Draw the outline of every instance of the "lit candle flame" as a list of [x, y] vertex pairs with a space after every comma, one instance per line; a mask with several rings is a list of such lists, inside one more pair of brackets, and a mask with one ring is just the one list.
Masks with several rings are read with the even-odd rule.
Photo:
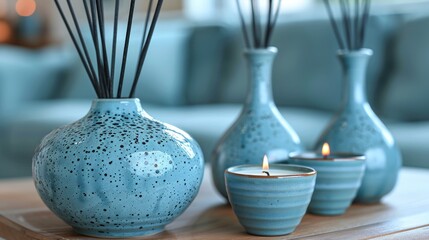
[[268, 159], [267, 155], [264, 155], [263, 160], [262, 170], [265, 171], [269, 171], [269, 166]]
[[265, 175], [270, 176], [269, 170], [269, 166], [268, 159], [267, 155], [264, 155], [263, 160], [262, 169], [262, 173], [267, 174]]
[[330, 147], [328, 143], [324, 143], [322, 149], [322, 154], [324, 158], [327, 158], [330, 154]]

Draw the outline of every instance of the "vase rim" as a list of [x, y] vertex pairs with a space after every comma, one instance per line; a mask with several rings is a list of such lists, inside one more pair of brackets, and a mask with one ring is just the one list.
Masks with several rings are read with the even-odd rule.
[[372, 56], [373, 54], [373, 50], [368, 48], [361, 48], [363, 49], [353, 50], [351, 51], [342, 49], [338, 50], [337, 53], [338, 56], [364, 56], [362, 55], [368, 56]]
[[92, 100], [94, 101], [92, 102], [140, 102], [140, 99], [138, 98], [97, 98]]
[[260, 48], [252, 49], [246, 48], [244, 51], [245, 54], [274, 54], [278, 53], [278, 51], [277, 47], [271, 46], [270, 47], [264, 48]]
[[95, 99], [93, 100], [91, 105], [91, 109], [111, 111], [122, 111], [127, 108], [127, 111], [132, 110], [139, 112], [144, 112], [141, 105], [139, 98], [113, 98], [111, 99]]

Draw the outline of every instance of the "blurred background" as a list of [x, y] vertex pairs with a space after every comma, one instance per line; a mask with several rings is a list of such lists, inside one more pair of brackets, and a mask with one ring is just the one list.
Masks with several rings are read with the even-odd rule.
[[[142, 74], [137, 93], [148, 113], [160, 120], [174, 125], [188, 132], [201, 144], [207, 162], [216, 142], [238, 115], [246, 94], [247, 84], [246, 68], [242, 57], [243, 43], [235, 2], [230, 0], [166, 0]], [[68, 34], [52, 0], [0, 0], [0, 178], [31, 176], [31, 160], [34, 150], [44, 136], [54, 129], [77, 120], [86, 114], [95, 95]], [[369, 23], [366, 45], [375, 51], [368, 70], [367, 81], [368, 97], [372, 106], [392, 132], [402, 151], [404, 158], [404, 165], [429, 168], [429, 109], [426, 105], [429, 100], [429, 0], [373, 0], [372, 16]], [[278, 25], [274, 34], [273, 45], [280, 49], [274, 68], [273, 81], [274, 98], [282, 113], [299, 134], [305, 147], [310, 149], [334, 112], [340, 107], [342, 90], [341, 70], [336, 58], [337, 46], [323, 5], [321, 0], [284, 0]], [[135, 18], [138, 24], [144, 17], [147, 0], [138, 0], [139, 13]], [[134, 73], [137, 52], [130, 54], [131, 63], [127, 72]], [[113, 9], [113, 0], [104, 0], [106, 10]], [[123, 21], [118, 32], [124, 33], [125, 25]], [[137, 38], [131, 41], [131, 48], [139, 42]], [[78, 13], [83, 14], [81, 9], [77, 9]]]

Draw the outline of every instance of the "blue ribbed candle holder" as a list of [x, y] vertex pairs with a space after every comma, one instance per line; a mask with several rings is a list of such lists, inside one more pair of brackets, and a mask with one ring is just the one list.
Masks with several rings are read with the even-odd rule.
[[249, 174], [256, 171], [261, 171], [261, 165], [243, 165], [229, 168], [225, 172], [225, 178], [228, 197], [234, 211], [240, 223], [246, 230], [250, 234], [264, 236], [274, 236], [285, 235], [293, 232], [299, 224], [307, 210], [309, 204], [314, 190], [316, 175], [316, 170], [307, 167], [287, 165], [273, 164], [270, 169], [278, 172], [282, 171], [287, 174], [276, 176], [266, 176], [262, 175], [258, 176]]
[[309, 208], [310, 213], [321, 215], [339, 215], [344, 214], [349, 207], [354, 199], [361, 184], [365, 168], [365, 157], [361, 155], [351, 154], [337, 154], [328, 158], [319, 157], [315, 154], [309, 153], [297, 155], [292, 155], [288, 161], [289, 163], [303, 165], [313, 168], [318, 172], [315, 189]]

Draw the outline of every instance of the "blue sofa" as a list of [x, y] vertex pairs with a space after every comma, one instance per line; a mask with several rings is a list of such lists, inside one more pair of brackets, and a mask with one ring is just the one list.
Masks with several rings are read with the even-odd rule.
[[[141, 98], [146, 111], [156, 118], [181, 128], [189, 133], [200, 143], [207, 161], [217, 141], [239, 114], [246, 92], [247, 80], [245, 64], [242, 55], [243, 48], [240, 30], [237, 22], [222, 22], [198, 23], [189, 21], [165, 20], [160, 22], [143, 73], [137, 96]], [[46, 49], [29, 51], [2, 46], [0, 50], [0, 146], [0, 178], [31, 175], [31, 160], [33, 152], [43, 136], [59, 126], [75, 121], [86, 113], [95, 95], [74, 51], [71, 46], [59, 46]], [[367, 91], [371, 104], [393, 134], [403, 154], [404, 165], [429, 168], [429, 108], [425, 107], [429, 99], [429, 69], [426, 65], [429, 61], [429, 17], [417, 17], [412, 14], [380, 13], [371, 18], [368, 30], [367, 46], [376, 52], [371, 60], [367, 77]], [[326, 16], [296, 16], [281, 19], [274, 35], [273, 44], [280, 49], [275, 64], [273, 78], [273, 91], [275, 100], [281, 112], [298, 133], [304, 146], [310, 149], [321, 132], [339, 106], [341, 99], [342, 73], [335, 55], [337, 47]]]

